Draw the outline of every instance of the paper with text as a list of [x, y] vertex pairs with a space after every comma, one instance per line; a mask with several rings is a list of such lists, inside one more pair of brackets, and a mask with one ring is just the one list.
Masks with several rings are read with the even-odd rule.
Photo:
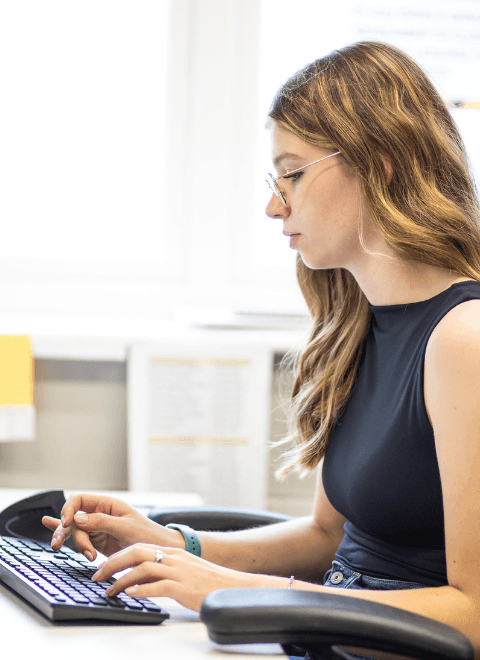
[[266, 480], [266, 458], [270, 403], [271, 351], [255, 346], [224, 346], [199, 340], [148, 348], [135, 346], [129, 358], [129, 407], [133, 414], [129, 426], [129, 464], [131, 488], [144, 490], [183, 491], [198, 493], [207, 504], [255, 507], [263, 508], [265, 502]]

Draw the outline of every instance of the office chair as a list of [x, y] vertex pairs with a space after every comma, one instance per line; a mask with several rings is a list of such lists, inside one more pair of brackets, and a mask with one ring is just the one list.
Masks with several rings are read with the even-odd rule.
[[[467, 638], [454, 629], [427, 618], [396, 608], [351, 597], [345, 598], [340, 595], [291, 590], [267, 589], [224, 589], [212, 593], [204, 600], [200, 615], [212, 640], [220, 644], [280, 643], [288, 655], [299, 655], [307, 650], [312, 660], [330, 660], [347, 657], [340, 647], [356, 647], [379, 650], [387, 654], [388, 659], [397, 654], [421, 660], [472, 660], [474, 651]], [[268, 512], [226, 507], [197, 507], [193, 509], [183, 507], [175, 509], [152, 509], [149, 514], [150, 518], [161, 524], [175, 522], [206, 531], [223, 531], [249, 528], [289, 520], [289, 516]], [[0, 513], [0, 533], [40, 540], [49, 539], [52, 534], [41, 525], [41, 515], [58, 517], [65, 500], [63, 490], [40, 493], [14, 504]]]

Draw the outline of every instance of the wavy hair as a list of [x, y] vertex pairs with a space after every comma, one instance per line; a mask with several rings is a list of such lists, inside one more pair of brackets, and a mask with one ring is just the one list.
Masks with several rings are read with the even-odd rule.
[[[268, 115], [274, 122], [310, 144], [338, 150], [359, 179], [372, 221], [393, 253], [400, 259], [446, 269], [458, 275], [480, 280], [480, 217], [478, 201], [463, 142], [446, 106], [422, 69], [403, 52], [389, 45], [375, 42], [359, 42], [330, 54], [308, 65], [287, 81], [276, 94]], [[324, 455], [334, 427], [352, 392], [370, 317], [367, 300], [353, 276], [344, 269], [311, 270], [297, 257], [297, 277], [312, 318], [312, 327], [306, 348], [297, 359], [297, 371], [292, 394], [293, 430], [288, 440], [293, 440], [294, 448], [284, 454], [284, 462], [277, 474], [284, 475], [293, 469], [303, 472], [313, 470]]]

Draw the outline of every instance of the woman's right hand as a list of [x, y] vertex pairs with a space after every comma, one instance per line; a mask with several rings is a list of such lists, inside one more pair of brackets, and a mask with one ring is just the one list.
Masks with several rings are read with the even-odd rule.
[[179, 531], [167, 529], [147, 518], [130, 506], [120, 500], [107, 496], [91, 494], [77, 494], [68, 498], [61, 512], [61, 520], [47, 516], [42, 518], [42, 523], [54, 532], [51, 544], [55, 550], [60, 549], [66, 539], [72, 537], [78, 550], [91, 561], [95, 559], [98, 551], [107, 557], [132, 544], [141, 542], [164, 546], [184, 548], [184, 543]]

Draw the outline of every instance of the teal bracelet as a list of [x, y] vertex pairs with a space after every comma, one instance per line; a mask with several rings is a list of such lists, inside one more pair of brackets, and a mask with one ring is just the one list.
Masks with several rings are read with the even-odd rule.
[[184, 538], [185, 542], [185, 549], [189, 552], [197, 556], [201, 557], [201, 546], [200, 541], [197, 534], [193, 529], [186, 525], [179, 524], [173, 523], [166, 524], [166, 528], [179, 530]]

